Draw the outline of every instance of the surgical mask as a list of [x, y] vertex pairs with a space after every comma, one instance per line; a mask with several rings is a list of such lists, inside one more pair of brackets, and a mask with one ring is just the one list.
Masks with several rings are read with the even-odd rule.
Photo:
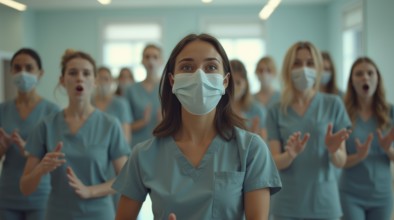
[[15, 74], [13, 74], [13, 81], [19, 91], [24, 92], [29, 92], [35, 88], [38, 82], [38, 77], [34, 74], [27, 72], [23, 71]]
[[104, 83], [106, 84], [102, 84], [96, 87], [96, 91], [97, 95], [104, 96], [108, 96], [112, 94], [113, 90], [113, 85], [110, 83]]
[[310, 68], [306, 67], [301, 67], [303, 68], [299, 68], [292, 71], [291, 76], [293, 82], [297, 90], [302, 91], [312, 88], [316, 80], [316, 73], [315, 69]]
[[197, 115], [205, 115], [212, 111], [216, 107], [220, 100], [222, 95], [225, 94], [225, 89], [223, 84], [224, 78], [222, 74], [206, 74], [203, 70], [199, 69], [194, 73], [182, 73], [174, 75], [174, 83], [172, 89], [173, 94], [175, 94], [178, 99], [183, 107], [192, 114]]
[[324, 86], [328, 84], [328, 83], [331, 79], [331, 75], [332, 76], [330, 71], [324, 71], [322, 74], [320, 82], [320, 84]]
[[275, 78], [275, 77], [270, 74], [272, 73], [265, 73], [261, 74], [258, 74], [258, 78], [260, 82], [262, 88], [267, 88], [271, 87], [273, 82]]

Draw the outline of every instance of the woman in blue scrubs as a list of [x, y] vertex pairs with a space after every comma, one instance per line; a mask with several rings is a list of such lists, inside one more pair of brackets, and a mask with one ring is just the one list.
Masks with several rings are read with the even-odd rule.
[[275, 220], [294, 219], [338, 219], [342, 216], [335, 167], [343, 167], [346, 160], [345, 141], [350, 133], [347, 129], [351, 124], [342, 101], [338, 96], [319, 93], [319, 81], [322, 68], [322, 63], [320, 53], [316, 47], [308, 42], [297, 42], [287, 51], [282, 70], [282, 74], [284, 85], [281, 101], [269, 109], [267, 120], [267, 129], [270, 148], [277, 166], [279, 170], [283, 185], [282, 191], [275, 195], [272, 200], [272, 213]]
[[280, 92], [274, 89], [274, 83], [277, 76], [277, 71], [275, 63], [272, 57], [266, 56], [261, 58], [258, 62], [256, 66], [255, 73], [260, 83], [260, 89], [255, 95], [255, 99], [259, 101], [262, 105], [268, 109], [270, 107], [274, 104], [280, 101]]
[[124, 164], [127, 159], [130, 149], [124, 138], [119, 121], [115, 118], [94, 108], [91, 103], [91, 98], [95, 85], [95, 62], [89, 55], [83, 52], [67, 50], [63, 57], [61, 65], [62, 67], [60, 79], [60, 84], [66, 89], [69, 99], [69, 105], [62, 111], [44, 119], [35, 129], [28, 139], [26, 146], [29, 155], [20, 184], [22, 193], [28, 195], [37, 190], [37, 186], [43, 177], [50, 174], [51, 178], [51, 188], [46, 215], [46, 220], [56, 220], [106, 220], [115, 218], [113, 202], [110, 196], [114, 192], [111, 188], [113, 181], [107, 178], [108, 170], [114, 168], [117, 173]]
[[135, 219], [147, 195], [151, 197], [155, 219], [167, 219], [172, 212], [179, 219], [257, 219], [267, 219], [269, 207], [270, 194], [277, 192], [281, 186], [280, 178], [268, 148], [259, 136], [236, 127], [242, 125], [242, 120], [233, 112], [231, 105], [234, 88], [229, 60], [218, 40], [206, 34], [197, 35], [191, 34], [182, 39], [173, 50], [163, 72], [160, 91], [161, 102], [163, 109], [163, 120], [154, 130], [155, 137], [139, 144], [135, 147], [131, 156], [112, 187], [122, 194], [116, 220]]
[[243, 63], [239, 60], [231, 60], [230, 63], [232, 71], [232, 75], [234, 83], [234, 106], [233, 111], [237, 114], [242, 118], [246, 118], [246, 126], [248, 130], [255, 133], [259, 135], [264, 139], [266, 139], [265, 121], [266, 117], [266, 109], [255, 100], [254, 99], [250, 92], [246, 69]]
[[382, 77], [378, 68], [374, 62], [368, 57], [361, 57], [355, 61], [352, 66], [345, 98], [345, 104], [353, 125], [353, 131], [346, 143], [348, 154], [345, 167], [342, 173], [340, 181], [341, 202], [344, 213], [344, 219], [349, 220], [374, 220], [376, 219], [387, 220], [391, 219], [393, 202], [392, 195], [392, 179], [390, 169], [390, 161], [394, 159], [394, 149], [392, 145], [394, 138], [394, 130], [393, 126], [394, 118], [394, 106], [387, 103]]
[[336, 82], [337, 73], [336, 70], [334, 63], [329, 53], [324, 51], [325, 52], [321, 52], [322, 57], [323, 61], [323, 70], [320, 82], [320, 91], [324, 93], [333, 94], [339, 95], [341, 99], [344, 95], [343, 92], [338, 89]]
[[132, 121], [132, 117], [129, 105], [128, 106], [127, 100], [119, 96], [115, 96], [114, 91], [114, 80], [110, 70], [105, 67], [100, 67], [97, 71], [97, 78], [96, 76], [97, 86], [95, 91], [95, 95], [92, 101], [94, 106], [102, 111], [107, 113], [113, 116], [118, 119], [122, 126], [123, 133], [128, 143], [130, 143], [131, 132], [130, 128], [130, 124]]
[[59, 111], [57, 105], [41, 97], [36, 91], [36, 87], [40, 79], [44, 73], [42, 66], [41, 60], [37, 52], [29, 48], [22, 48], [14, 54], [11, 60], [11, 70], [13, 81], [18, 91], [16, 98], [0, 104], [0, 158], [5, 156], [2, 169], [0, 181], [0, 220], [43, 220], [50, 188], [48, 177], [44, 177], [38, 186], [36, 192], [27, 197], [22, 194], [19, 188], [19, 181], [23, 171], [28, 153], [25, 150], [25, 142], [28, 136], [36, 125], [46, 116]]
[[160, 103], [158, 95], [160, 78], [162, 63], [162, 50], [157, 45], [149, 44], [144, 49], [142, 63], [146, 70], [146, 78], [142, 82], [136, 83], [127, 89], [124, 95], [128, 101], [133, 115], [132, 116], [134, 120], [131, 125], [132, 135], [132, 148], [136, 144], [152, 137], [153, 130], [161, 120]]

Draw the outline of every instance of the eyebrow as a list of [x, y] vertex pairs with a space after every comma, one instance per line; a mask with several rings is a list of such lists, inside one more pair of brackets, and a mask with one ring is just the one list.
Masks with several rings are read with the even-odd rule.
[[[218, 58], [212, 57], [204, 59], [204, 61], [217, 61], [218, 63], [222, 63], [221, 62]], [[194, 61], [194, 59], [192, 58], [185, 58], [181, 59], [178, 63], [185, 62]]]

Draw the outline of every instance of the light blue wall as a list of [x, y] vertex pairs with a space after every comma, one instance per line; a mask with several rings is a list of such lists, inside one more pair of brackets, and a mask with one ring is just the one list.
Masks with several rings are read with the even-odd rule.
[[[85, 51], [93, 55], [99, 63], [101, 59], [100, 29], [104, 22], [117, 20], [139, 21], [150, 20], [159, 21], [163, 26], [163, 46], [164, 54], [168, 56], [175, 44], [185, 35], [191, 32], [201, 32], [201, 22], [208, 17], [240, 17], [244, 16], [257, 18], [261, 6], [250, 6], [238, 7], [229, 7], [169, 8], [130, 9], [94, 10], [76, 10], [36, 11], [36, 41], [45, 64], [46, 74], [42, 81], [38, 91], [49, 99], [54, 100], [53, 92], [60, 73], [59, 65], [61, 56], [66, 48], [72, 48]], [[327, 6], [281, 6], [268, 21], [266, 26], [268, 53], [274, 56], [279, 66], [283, 56], [289, 46], [297, 40], [308, 40], [323, 48], [328, 47], [327, 12]], [[63, 105], [65, 104], [65, 97], [59, 95], [56, 100]]]
[[394, 88], [393, 84], [394, 80], [394, 67], [393, 63], [394, 59], [393, 57], [394, 47], [394, 12], [393, 14], [394, 6], [394, 0], [366, 0], [365, 14], [366, 20], [365, 24], [366, 26], [366, 54], [374, 60], [378, 66], [383, 76], [386, 94], [390, 102], [394, 104]]

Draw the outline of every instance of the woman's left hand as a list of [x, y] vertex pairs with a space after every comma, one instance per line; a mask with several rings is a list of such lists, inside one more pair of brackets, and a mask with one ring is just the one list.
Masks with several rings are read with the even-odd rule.
[[333, 134], [332, 131], [333, 125], [330, 123], [327, 128], [327, 130], [325, 138], [325, 142], [327, 149], [329, 152], [330, 153], [335, 153], [340, 147], [342, 142], [349, 138], [351, 131], [345, 128]]
[[92, 193], [90, 189], [90, 187], [84, 185], [79, 179], [76, 175], [72, 168], [69, 165], [67, 168], [67, 176], [69, 181], [69, 185], [73, 188], [75, 192], [80, 198], [84, 199], [88, 199], [92, 197]]
[[27, 152], [25, 150], [25, 146], [26, 142], [23, 140], [18, 132], [19, 131], [14, 131], [11, 135], [11, 139], [13, 143], [17, 146], [19, 151], [22, 156], [27, 156]]
[[382, 130], [379, 130], [377, 131], [379, 143], [382, 149], [386, 152], [388, 152], [389, 151], [393, 141], [394, 141], [394, 128], [391, 128], [389, 132], [384, 136], [383, 135], [381, 131]]

